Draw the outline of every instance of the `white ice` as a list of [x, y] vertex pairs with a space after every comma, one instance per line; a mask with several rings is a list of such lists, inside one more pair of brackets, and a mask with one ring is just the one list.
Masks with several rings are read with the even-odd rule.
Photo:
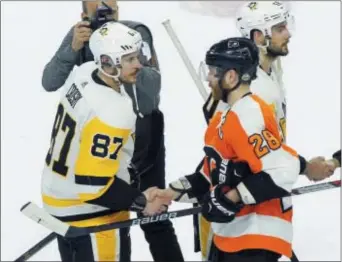
[[[24, 203], [30, 200], [40, 203], [40, 178], [46, 152], [49, 146], [49, 139], [59, 94], [45, 92], [41, 85], [42, 70], [58, 47], [69, 28], [78, 21], [81, 7], [80, 2], [27, 2], [7, 1], [1, 3], [1, 186], [1, 261], [13, 260], [50, 232], [23, 216], [18, 210]], [[340, 3], [324, 2], [293, 2], [296, 15], [296, 33], [290, 43], [291, 52], [284, 62], [288, 104], [288, 141], [299, 153], [309, 158], [320, 154], [329, 158], [334, 151], [340, 148]], [[132, 2], [120, 1], [120, 19], [132, 19], [146, 23], [152, 30], [161, 68], [163, 85], [161, 107], [166, 116], [167, 182], [181, 175], [192, 172], [202, 156], [203, 136], [205, 125], [201, 110], [203, 101], [184, 65], [161, 23], [169, 18], [196, 68], [208, 47], [216, 41], [228, 36], [236, 36], [233, 20], [195, 15], [179, 10], [179, 2]], [[294, 249], [301, 260], [320, 261], [340, 261], [340, 188], [294, 197]], [[193, 253], [193, 234], [192, 219], [188, 217], [174, 220], [174, 225], [186, 260], [200, 260], [199, 254]], [[148, 246], [139, 227], [132, 228], [133, 260], [151, 260]], [[32, 260], [55, 261], [60, 259], [55, 242], [34, 256]], [[302, 176], [296, 186], [311, 184]], [[173, 209], [186, 208], [187, 204], [174, 204]], [[339, 168], [331, 179], [340, 179]]]

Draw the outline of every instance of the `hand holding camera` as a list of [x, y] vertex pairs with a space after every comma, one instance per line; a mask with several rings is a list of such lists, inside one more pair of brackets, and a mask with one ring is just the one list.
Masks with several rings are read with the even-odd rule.
[[102, 5], [99, 6], [96, 11], [94, 16], [92, 17], [86, 17], [80, 22], [75, 25], [74, 29], [74, 33], [72, 43], [72, 49], [76, 52], [82, 49], [83, 48], [85, 43], [89, 41], [92, 32], [99, 28], [104, 24], [111, 21], [115, 21], [114, 17], [115, 11], [109, 6], [106, 3], [102, 2]]
[[72, 49], [76, 52], [80, 50], [84, 47], [84, 43], [89, 41], [89, 39], [92, 33], [92, 29], [90, 27], [90, 22], [86, 21], [82, 21], [78, 23], [77, 23], [74, 28], [74, 33], [72, 43]]

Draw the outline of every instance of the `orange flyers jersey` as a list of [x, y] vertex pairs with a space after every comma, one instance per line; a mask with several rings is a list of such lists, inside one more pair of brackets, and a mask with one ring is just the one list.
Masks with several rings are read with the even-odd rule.
[[[278, 126], [274, 112], [270, 106], [256, 95], [250, 94], [242, 98], [231, 107], [223, 112], [218, 112], [211, 121], [205, 135], [205, 142], [206, 160], [201, 172], [210, 180], [211, 167], [218, 166], [221, 161], [244, 161], [248, 163], [253, 173], [266, 172], [277, 186], [289, 192], [297, 179], [300, 167], [299, 159], [296, 152], [282, 143], [281, 132]], [[215, 244], [220, 249], [227, 252], [235, 252], [245, 249], [267, 249], [291, 257], [292, 227], [292, 213], [291, 196], [275, 199], [257, 204], [246, 205], [231, 223], [212, 223]]]
[[[282, 71], [280, 63], [280, 57], [274, 62], [272, 64], [270, 73], [267, 73], [260, 67], [257, 68], [257, 78], [251, 83], [250, 88], [251, 92], [258, 96], [271, 106], [274, 111], [276, 115], [276, 119], [280, 128], [282, 135], [283, 140], [286, 141], [286, 94], [282, 79]], [[217, 112], [223, 112], [228, 106], [228, 104], [221, 101], [215, 107], [213, 97], [206, 105], [205, 109], [208, 113], [216, 107], [214, 111]]]

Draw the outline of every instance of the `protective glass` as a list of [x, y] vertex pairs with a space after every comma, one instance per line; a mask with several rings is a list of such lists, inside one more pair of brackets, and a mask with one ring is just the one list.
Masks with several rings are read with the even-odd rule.
[[198, 70], [198, 75], [201, 81], [206, 82], [207, 82], [211, 79], [209, 78], [217, 77], [219, 71], [216, 67], [212, 66], [208, 66], [204, 61], [201, 61]]

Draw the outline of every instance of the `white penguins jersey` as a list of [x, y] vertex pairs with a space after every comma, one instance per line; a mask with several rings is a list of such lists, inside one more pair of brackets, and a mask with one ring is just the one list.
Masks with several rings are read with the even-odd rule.
[[282, 134], [282, 138], [286, 141], [286, 106], [285, 91], [283, 87], [282, 78], [279, 71], [278, 72], [275, 66], [276, 65], [272, 65], [270, 74], [266, 73], [262, 68], [258, 67], [257, 74], [257, 79], [251, 83], [251, 92], [257, 95], [273, 108], [273, 110], [276, 114], [276, 118]]
[[102, 196], [115, 181], [119, 179], [129, 186], [130, 180], [127, 170], [127, 165], [133, 152], [133, 141], [136, 116], [133, 110], [131, 99], [121, 86], [120, 93], [107, 86], [97, 83], [92, 76], [97, 67], [94, 62], [88, 62], [73, 71], [61, 89], [61, 96], [52, 130], [50, 147], [45, 160], [45, 164], [42, 176], [41, 188], [44, 208], [51, 214], [57, 217], [67, 217], [101, 212], [111, 209], [105, 206], [89, 203]]
[[[283, 87], [282, 76], [282, 70], [280, 64], [280, 58], [272, 63], [271, 70], [270, 74], [268, 74], [260, 67], [257, 68], [257, 77], [251, 84], [250, 88], [252, 93], [258, 96], [262, 99], [268, 104], [272, 107], [275, 113], [278, 124], [282, 133], [282, 137], [286, 142], [286, 106], [285, 91]], [[211, 118], [217, 112], [223, 112], [228, 106], [227, 104], [221, 101], [217, 104], [215, 111], [211, 108], [215, 105], [211, 96], [210, 96], [206, 102], [203, 109], [207, 119], [209, 114]]]

